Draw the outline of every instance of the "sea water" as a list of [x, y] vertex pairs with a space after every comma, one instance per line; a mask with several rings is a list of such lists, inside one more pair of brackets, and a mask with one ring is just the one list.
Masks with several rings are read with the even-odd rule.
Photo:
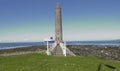
[[[48, 44], [45, 42], [13, 42], [9, 43], [0, 43], [0, 50], [11, 49], [15, 48], [19, 48], [31, 46], [45, 46]], [[120, 46], [120, 41], [68, 41], [67, 40], [66, 45], [105, 45], [116, 46]], [[55, 42], [49, 42], [49, 46], [50, 45]]]
[[8, 49], [19, 48], [32, 46], [42, 46], [46, 44], [43, 42], [10, 42], [8, 43], [0, 43], [0, 50]]

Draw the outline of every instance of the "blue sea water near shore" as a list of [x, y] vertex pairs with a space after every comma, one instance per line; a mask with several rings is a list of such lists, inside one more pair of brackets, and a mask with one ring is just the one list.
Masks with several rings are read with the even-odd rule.
[[[42, 45], [46, 46], [48, 44], [45, 42], [13, 42], [9, 43], [0, 43], [0, 50], [10, 49], [17, 48], [27, 47], [32, 46], [44, 46]], [[101, 45], [106, 46], [104, 45], [116, 46], [120, 46], [120, 41], [68, 41], [67, 40], [66, 45]], [[49, 44], [52, 44], [54, 42], [49, 42]]]

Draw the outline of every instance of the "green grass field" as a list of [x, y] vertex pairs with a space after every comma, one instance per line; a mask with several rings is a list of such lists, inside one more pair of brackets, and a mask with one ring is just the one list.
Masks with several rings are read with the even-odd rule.
[[110, 69], [106, 67], [103, 65], [102, 64], [101, 71], [120, 71], [120, 62], [107, 60], [103, 59], [96, 58], [94, 57], [76, 57], [78, 56], [74, 57], [62, 57], [48, 56], [44, 54], [39, 54], [35, 53], [33, 54], [26, 54], [22, 55], [10, 56], [1, 56], [0, 59], [0, 71], [98, 71], [97, 68], [98, 70], [98, 65], [101, 63], [108, 64], [116, 67], [116, 69]]

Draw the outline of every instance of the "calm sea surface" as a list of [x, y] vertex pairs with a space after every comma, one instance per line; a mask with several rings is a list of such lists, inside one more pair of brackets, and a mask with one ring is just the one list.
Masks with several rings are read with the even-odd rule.
[[[13, 43], [0, 43], [0, 50], [6, 49], [19, 48], [31, 46], [41, 46], [46, 45], [46, 42], [15, 42]], [[68, 41], [67, 40], [66, 45], [109, 45], [116, 46], [120, 46], [120, 41]], [[49, 42], [49, 44], [52, 44], [54, 42]]]

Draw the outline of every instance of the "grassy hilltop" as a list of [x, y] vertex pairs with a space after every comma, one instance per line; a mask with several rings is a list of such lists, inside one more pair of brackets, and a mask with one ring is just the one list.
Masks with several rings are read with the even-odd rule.
[[15, 55], [13, 56], [0, 56], [0, 71], [98, 71], [98, 67], [100, 63], [108, 64], [113, 66], [117, 68], [114, 70], [108, 68], [103, 65], [102, 64], [101, 71], [120, 71], [120, 62], [107, 60], [97, 58], [93, 57], [76, 57], [78, 56], [74, 57], [62, 57], [48, 56], [44, 54], [32, 53], [34, 54]]

